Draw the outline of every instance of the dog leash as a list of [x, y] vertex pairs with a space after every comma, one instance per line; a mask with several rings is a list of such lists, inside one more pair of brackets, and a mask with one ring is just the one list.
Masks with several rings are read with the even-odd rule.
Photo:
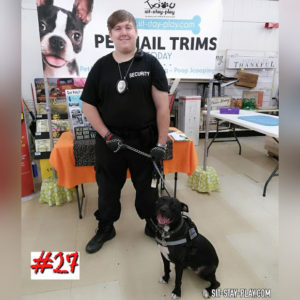
[[167, 186], [163, 177], [163, 176], [160, 171], [156, 163], [152, 158], [151, 155], [142, 151], [130, 146], [126, 144], [122, 144], [118, 146], [121, 148], [125, 148], [132, 151], [137, 153], [141, 155], [151, 159], [156, 170], [161, 179], [165, 189], [169, 197], [171, 197], [169, 192], [168, 191]]

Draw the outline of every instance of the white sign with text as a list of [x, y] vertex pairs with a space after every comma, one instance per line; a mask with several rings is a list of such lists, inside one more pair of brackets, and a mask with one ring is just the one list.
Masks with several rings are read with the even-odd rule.
[[[114, 10], [125, 9], [131, 12], [135, 16], [138, 30], [138, 36], [137, 47], [155, 56], [160, 62], [164, 68], [168, 78], [186, 78], [207, 79], [212, 78], [215, 71], [215, 67], [217, 51], [217, 47], [219, 43], [222, 23], [222, 0], [203, 0], [199, 1], [191, 0], [168, 0], [164, 1], [158, 0], [124, 1], [116, 0], [109, 1], [94, 1], [91, 16], [91, 20], [84, 26], [82, 47], [76, 54], [76, 61], [78, 72], [74, 75], [59, 73], [55, 78], [63, 75], [67, 77], [86, 77], [93, 64], [102, 56], [114, 50], [114, 46], [109, 37], [106, 23], [108, 18]], [[60, 1], [56, 0], [53, 5], [62, 5]], [[71, 3], [71, 7], [74, 0], [67, 0], [63, 3]], [[58, 60], [52, 59], [53, 63], [59, 64]], [[40, 23], [40, 30], [44, 28]]]

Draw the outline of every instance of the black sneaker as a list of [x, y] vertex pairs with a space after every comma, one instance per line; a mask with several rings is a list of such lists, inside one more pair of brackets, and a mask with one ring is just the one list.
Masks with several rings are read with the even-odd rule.
[[86, 252], [89, 253], [94, 253], [101, 249], [101, 248], [105, 242], [115, 237], [116, 233], [115, 229], [113, 225], [109, 226], [101, 227], [99, 229], [99, 226], [95, 236], [89, 241], [86, 247]]
[[145, 230], [144, 231], [145, 235], [146, 235], [152, 238], [155, 238], [155, 228], [151, 221], [150, 220], [146, 220]]

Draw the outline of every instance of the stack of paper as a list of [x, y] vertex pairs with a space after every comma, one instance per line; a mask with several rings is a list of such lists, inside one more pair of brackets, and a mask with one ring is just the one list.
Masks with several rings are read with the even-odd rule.
[[169, 133], [169, 137], [170, 136], [176, 141], [189, 141], [189, 138], [183, 133], [179, 131], [177, 131], [175, 132]]

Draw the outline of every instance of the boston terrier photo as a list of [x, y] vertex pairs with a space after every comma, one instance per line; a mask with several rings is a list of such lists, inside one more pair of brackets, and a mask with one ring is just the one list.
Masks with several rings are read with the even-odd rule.
[[76, 60], [76, 56], [82, 49], [82, 45], [85, 25], [91, 20], [91, 15], [93, 4], [93, 0], [75, 0], [72, 11], [53, 5], [53, 0], [37, 0], [37, 9], [39, 25], [40, 40], [43, 64], [44, 76], [47, 77], [56, 77], [79, 76], [79, 69]]
[[153, 224], [156, 229], [156, 240], [160, 249], [164, 267], [164, 275], [160, 280], [161, 283], [168, 283], [170, 276], [170, 262], [175, 263], [175, 286], [170, 298], [175, 299], [181, 297], [181, 286], [183, 271], [186, 268], [190, 268], [203, 279], [210, 282], [210, 286], [203, 290], [203, 297], [208, 298], [212, 295], [212, 290], [217, 288], [221, 285], [216, 279], [215, 273], [219, 263], [218, 257], [215, 249], [211, 243], [203, 236], [199, 234], [196, 226], [192, 220], [181, 212], [188, 212], [188, 206], [174, 198], [168, 197], [160, 197], [156, 204], [156, 218], [157, 224]]

